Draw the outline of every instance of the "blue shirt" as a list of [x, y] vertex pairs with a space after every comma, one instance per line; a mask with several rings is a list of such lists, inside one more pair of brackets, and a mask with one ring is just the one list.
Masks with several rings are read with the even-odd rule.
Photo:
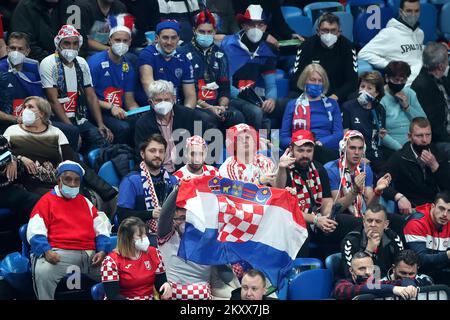
[[[230, 97], [230, 91], [228, 73], [228, 62], [227, 57], [224, 52], [215, 45], [206, 52], [196, 46], [191, 42], [190, 42], [180, 48], [178, 52], [185, 54], [187, 58], [191, 61], [193, 67], [194, 73], [197, 98], [203, 100], [212, 105], [218, 105], [218, 102], [221, 97]], [[205, 90], [201, 88], [208, 83], [211, 83], [214, 82], [220, 87], [216, 90]]]
[[[327, 148], [338, 150], [339, 146], [339, 142], [343, 137], [342, 117], [338, 103], [333, 99], [327, 98], [328, 102], [332, 105], [326, 108], [322, 100], [314, 101], [309, 101], [310, 107], [310, 131], [314, 133], [316, 140], [318, 140]], [[281, 145], [282, 149], [286, 149], [291, 140], [292, 134], [292, 124], [296, 101], [298, 99], [292, 99], [287, 105], [284, 113], [282, 123], [280, 135], [281, 139]], [[330, 114], [332, 119], [330, 120]]]
[[[119, 193], [118, 198], [117, 207], [125, 208], [135, 210], [147, 210], [145, 202], [145, 197], [144, 193], [143, 184], [141, 180], [141, 176], [140, 172], [132, 172], [125, 177], [124, 177], [120, 184], [119, 189]], [[164, 188], [160, 188], [157, 186], [159, 181], [161, 181], [161, 178], [152, 176], [152, 179], [159, 202], [162, 204], [163, 200], [169, 195], [173, 188], [173, 186], [177, 184], [177, 179], [173, 176], [169, 174], [169, 178], [164, 180]]]
[[[339, 168], [339, 159], [328, 162], [323, 166], [326, 170], [329, 178], [330, 186], [331, 191], [337, 191], [339, 188], [340, 181]], [[370, 166], [366, 164], [365, 169], [366, 174], [365, 183], [365, 187], [373, 187], [373, 174]], [[361, 163], [360, 166], [360, 171], [363, 172], [364, 168], [364, 167]]]
[[124, 93], [129, 92], [134, 92], [136, 77], [133, 66], [124, 55], [123, 60], [120, 64], [115, 64], [109, 57], [107, 49], [106, 51], [99, 52], [90, 57], [87, 61], [91, 72], [92, 82], [94, 88], [97, 96], [100, 101], [110, 102], [121, 107], [124, 107]]
[[[150, 45], [141, 51], [138, 61], [138, 68], [144, 65], [148, 65], [152, 67], [154, 80], [164, 80], [172, 82], [177, 92], [178, 103], [183, 101], [183, 97], [182, 84], [194, 84], [194, 72], [191, 63], [184, 54], [177, 53], [167, 61], [158, 51], [155, 45]], [[140, 89], [144, 91], [141, 84]]]
[[39, 66], [38, 61], [26, 58], [23, 64], [23, 68], [20, 73], [11, 71], [9, 71], [9, 64], [7, 58], [0, 60], [0, 111], [18, 116], [20, 112], [17, 107], [21, 105], [26, 97], [31, 96], [39, 96], [44, 97], [39, 71]]

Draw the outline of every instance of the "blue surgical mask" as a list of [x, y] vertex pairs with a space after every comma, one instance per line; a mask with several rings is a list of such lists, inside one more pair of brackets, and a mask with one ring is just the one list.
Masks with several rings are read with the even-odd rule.
[[65, 198], [74, 199], [79, 193], [79, 187], [70, 187], [63, 184], [60, 190], [62, 194]]
[[177, 52], [178, 51], [174, 50], [170, 53], [169, 54], [165, 52], [164, 51], [159, 45], [156, 45], [156, 49], [157, 49], [159, 53], [165, 57], [173, 57]]
[[214, 40], [214, 36], [212, 35], [207, 35], [195, 33], [196, 39], [196, 41], [201, 47], [206, 48], [210, 47], [213, 44]]
[[316, 98], [320, 96], [323, 92], [323, 85], [321, 84], [306, 84], [305, 86], [305, 90], [308, 95], [313, 98]]

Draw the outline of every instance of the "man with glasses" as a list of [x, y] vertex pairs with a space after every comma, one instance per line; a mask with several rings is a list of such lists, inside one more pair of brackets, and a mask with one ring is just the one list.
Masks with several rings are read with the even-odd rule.
[[305, 67], [312, 63], [318, 63], [324, 68], [327, 73], [330, 83], [329, 93], [331, 98], [341, 101], [346, 101], [349, 95], [356, 90], [358, 79], [356, 51], [351, 41], [345, 37], [341, 35], [341, 31], [339, 18], [331, 13], [325, 13], [318, 19], [317, 28], [317, 33], [313, 36], [309, 38], [298, 48], [294, 70], [294, 75], [290, 83], [291, 89], [297, 92], [297, 85], [298, 79]]

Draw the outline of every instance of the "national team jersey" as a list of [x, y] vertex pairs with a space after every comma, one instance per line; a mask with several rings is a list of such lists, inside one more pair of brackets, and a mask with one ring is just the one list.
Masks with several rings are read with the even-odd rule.
[[99, 100], [114, 104], [123, 108], [124, 106], [124, 93], [129, 92], [134, 92], [136, 79], [134, 68], [127, 58], [124, 55], [122, 63], [116, 64], [109, 58], [108, 51], [106, 50], [95, 54], [88, 59], [88, 63], [91, 73], [93, 86]]
[[198, 175], [192, 173], [188, 170], [187, 165], [185, 165], [173, 174], [179, 181], [182, 180], [186, 180], [197, 177], [208, 176], [218, 176], [219, 174], [219, 170], [213, 166], [207, 165], [203, 165], [202, 170], [202, 174]]
[[257, 154], [253, 162], [254, 163], [244, 164], [236, 160], [235, 157], [228, 157], [219, 169], [220, 176], [230, 178], [228, 179], [243, 181], [243, 182], [258, 183], [261, 177], [270, 173], [274, 170], [275, 166], [271, 159], [260, 154]]
[[160, 54], [154, 45], [150, 45], [141, 51], [138, 61], [138, 68], [144, 65], [148, 65], [152, 67], [154, 80], [164, 80], [172, 82], [177, 92], [178, 101], [183, 101], [182, 84], [194, 84], [194, 72], [191, 63], [184, 54], [177, 53], [168, 61]]
[[108, 282], [119, 281], [120, 290], [120, 294], [130, 300], [152, 300], [156, 274], [165, 273], [165, 270], [159, 250], [154, 247], [149, 247], [146, 253], [141, 251], [139, 259], [135, 260], [122, 256], [116, 251], [110, 253], [103, 261], [101, 269], [102, 282]]

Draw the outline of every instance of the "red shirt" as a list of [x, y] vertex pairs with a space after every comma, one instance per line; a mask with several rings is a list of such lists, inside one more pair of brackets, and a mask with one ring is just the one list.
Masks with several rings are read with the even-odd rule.
[[116, 251], [110, 253], [104, 260], [101, 268], [102, 282], [106, 282], [119, 281], [120, 289], [120, 294], [128, 299], [135, 300], [151, 300], [153, 297], [153, 291], [156, 274], [160, 274], [165, 272], [165, 270], [159, 250], [154, 247], [149, 247], [148, 252], [141, 252], [139, 259], [133, 260], [122, 256]]

